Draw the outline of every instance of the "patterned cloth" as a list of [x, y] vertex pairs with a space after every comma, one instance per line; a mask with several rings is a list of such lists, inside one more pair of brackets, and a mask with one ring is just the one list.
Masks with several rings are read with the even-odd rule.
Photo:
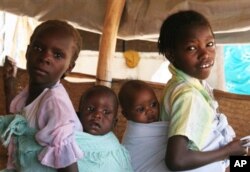
[[135, 172], [164, 172], [168, 170], [165, 164], [165, 157], [167, 142], [167, 133], [168, 123], [164, 121], [155, 122], [146, 124], [142, 123], [137, 123], [132, 121], [128, 121], [125, 132], [123, 137], [122, 144], [126, 147], [130, 154], [132, 161], [132, 165]]
[[163, 102], [161, 106], [161, 119], [165, 121], [170, 121], [169, 133], [169, 137], [176, 135], [183, 135], [188, 137], [190, 141], [190, 145], [192, 149], [201, 150], [201, 147], [205, 144], [206, 138], [207, 138], [212, 127], [212, 123], [214, 116], [214, 109], [211, 107], [212, 103], [212, 99], [199, 80], [195, 78], [191, 77], [179, 70], [170, 65], [169, 69], [172, 74], [172, 78], [167, 84], [164, 91], [164, 95]]
[[[131, 160], [128, 152], [119, 142], [115, 135], [111, 132], [103, 136], [95, 136], [82, 132], [77, 132], [76, 130], [75, 135], [76, 141], [85, 156], [77, 162], [78, 164], [78, 168], [80, 172], [101, 172], [105, 171], [112, 172], [133, 172], [131, 164]], [[16, 151], [14, 157], [15, 164], [17, 168], [14, 170], [7, 170], [7, 169], [0, 171], [3, 172], [19, 171], [26, 172], [56, 172], [56, 169], [46, 166], [42, 165], [38, 160], [38, 156], [43, 149], [43, 147], [37, 143], [35, 139], [36, 129], [30, 128], [26, 119], [21, 115], [8, 115], [0, 117], [0, 131], [1, 139], [6, 147], [10, 142], [10, 137], [12, 137], [17, 146], [16, 147]]]
[[5, 147], [9, 145], [11, 136], [16, 145], [16, 150], [14, 155], [13, 153], [13, 159], [15, 163], [16, 169], [9, 170], [7, 169], [1, 170], [0, 172], [15, 172], [19, 171], [26, 172], [56, 172], [56, 169], [53, 169], [49, 167], [43, 165], [42, 166], [37, 157], [42, 150], [42, 146], [39, 145], [36, 141], [34, 135], [35, 137], [36, 130], [32, 128], [28, 127], [28, 121], [21, 115], [6, 115], [0, 117], [0, 131], [1, 139]]
[[[82, 127], [68, 94], [62, 84], [58, 81], [52, 88], [46, 89], [33, 101], [29, 104], [25, 106], [28, 95], [28, 87], [25, 88], [21, 93], [17, 95], [11, 103], [10, 108], [11, 112], [15, 114], [19, 113], [24, 116], [27, 120], [30, 127], [37, 130], [35, 137], [38, 143], [43, 146], [43, 150], [39, 153], [39, 161], [43, 164], [55, 168], [62, 168], [68, 166], [73, 163], [80, 159], [83, 155], [81, 151], [75, 141], [74, 136], [74, 131], [82, 131]], [[12, 141], [9, 145], [8, 150], [9, 157], [7, 167], [9, 169], [16, 168], [13, 164], [12, 155], [16, 146]], [[63, 155], [67, 154], [67, 156]]]
[[[218, 112], [218, 104], [213, 97], [213, 91], [205, 81], [200, 82], [199, 80], [188, 75], [177, 69], [173, 65], [169, 65], [169, 69], [173, 76], [172, 76], [171, 80], [167, 83], [161, 105], [161, 119], [165, 121], [169, 121], [169, 133], [168, 137], [176, 135], [181, 135], [186, 136], [189, 140], [189, 149], [203, 151], [215, 150], [225, 145], [231, 141], [236, 136], [232, 128], [228, 123], [225, 115]], [[193, 170], [189, 170], [190, 172], [193, 171], [219, 171], [217, 172], [225, 171], [226, 165], [227, 167], [230, 161], [226, 160], [209, 164], [200, 168]]]

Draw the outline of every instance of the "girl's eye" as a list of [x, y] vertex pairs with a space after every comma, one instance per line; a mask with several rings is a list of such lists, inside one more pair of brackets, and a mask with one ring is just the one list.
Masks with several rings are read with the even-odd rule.
[[87, 106], [87, 111], [89, 112], [93, 112], [94, 111], [94, 107], [89, 106], [88, 108]]
[[194, 46], [191, 46], [187, 47], [188, 52], [189, 51], [193, 51], [196, 50], [196, 47]]
[[43, 50], [44, 49], [40, 46], [38, 45], [34, 45], [32, 46], [33, 50], [34, 50], [38, 52], [42, 52]]
[[136, 112], [139, 113], [143, 112], [144, 111], [144, 107], [138, 107], [137, 109], [136, 107]]
[[110, 114], [110, 110], [106, 109], [102, 112], [106, 115]]
[[63, 53], [59, 52], [55, 52], [54, 55], [55, 58], [59, 59], [63, 57]]
[[157, 101], [153, 101], [155, 102], [152, 102], [151, 107], [156, 107], [158, 105]]
[[209, 47], [214, 47], [215, 43], [214, 45], [214, 42], [210, 42], [206, 45]]

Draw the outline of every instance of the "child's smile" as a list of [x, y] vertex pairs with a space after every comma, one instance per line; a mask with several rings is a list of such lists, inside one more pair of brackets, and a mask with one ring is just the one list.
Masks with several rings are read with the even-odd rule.
[[210, 68], [214, 65], [214, 61], [212, 60], [211, 62], [207, 62], [207, 63], [201, 65], [200, 68], [205, 69], [206, 68]]

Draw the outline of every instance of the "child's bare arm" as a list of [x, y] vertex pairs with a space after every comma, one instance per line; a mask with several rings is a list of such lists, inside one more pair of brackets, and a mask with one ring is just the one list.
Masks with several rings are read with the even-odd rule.
[[[74, 163], [67, 167], [56, 170], [59, 172], [78, 172], [78, 169], [77, 162]], [[65, 156], [67, 156], [66, 154]]]
[[227, 145], [217, 150], [204, 152], [198, 151], [193, 151], [188, 149], [187, 147], [188, 143], [188, 139], [186, 137], [182, 136], [174, 136], [170, 138], [169, 137], [167, 151], [165, 159], [166, 164], [170, 170], [178, 171], [179, 170], [187, 170], [203, 166], [204, 165], [217, 161], [223, 160], [227, 158], [231, 155], [243, 155], [247, 153], [247, 149], [243, 147], [241, 142], [240, 140], [236, 140], [231, 142]]
[[5, 95], [6, 109], [6, 113], [10, 113], [9, 111], [9, 107], [12, 100], [16, 94], [16, 80], [17, 68], [15, 60], [7, 56], [6, 56], [3, 68], [4, 70], [3, 69], [4, 89]]

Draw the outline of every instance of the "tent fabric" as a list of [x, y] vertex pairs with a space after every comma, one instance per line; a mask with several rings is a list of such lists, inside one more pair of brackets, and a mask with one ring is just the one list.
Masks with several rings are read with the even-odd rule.
[[[158, 38], [160, 28], [163, 21], [168, 15], [180, 10], [191, 9], [199, 11], [207, 17], [211, 23], [218, 43], [250, 43], [250, 38], [246, 37], [250, 32], [250, 0], [219, 0], [174, 0], [126, 0], [126, 4], [122, 16], [118, 33], [118, 38], [126, 40], [133, 40], [138, 39], [156, 41]], [[0, 10], [20, 15], [32, 17], [40, 21], [57, 18], [69, 21], [72, 24], [80, 29], [97, 33], [101, 33], [103, 29], [103, 25], [107, 1], [101, 0], [32, 0], [26, 0], [22, 1], [18, 0], [0, 0]]]

